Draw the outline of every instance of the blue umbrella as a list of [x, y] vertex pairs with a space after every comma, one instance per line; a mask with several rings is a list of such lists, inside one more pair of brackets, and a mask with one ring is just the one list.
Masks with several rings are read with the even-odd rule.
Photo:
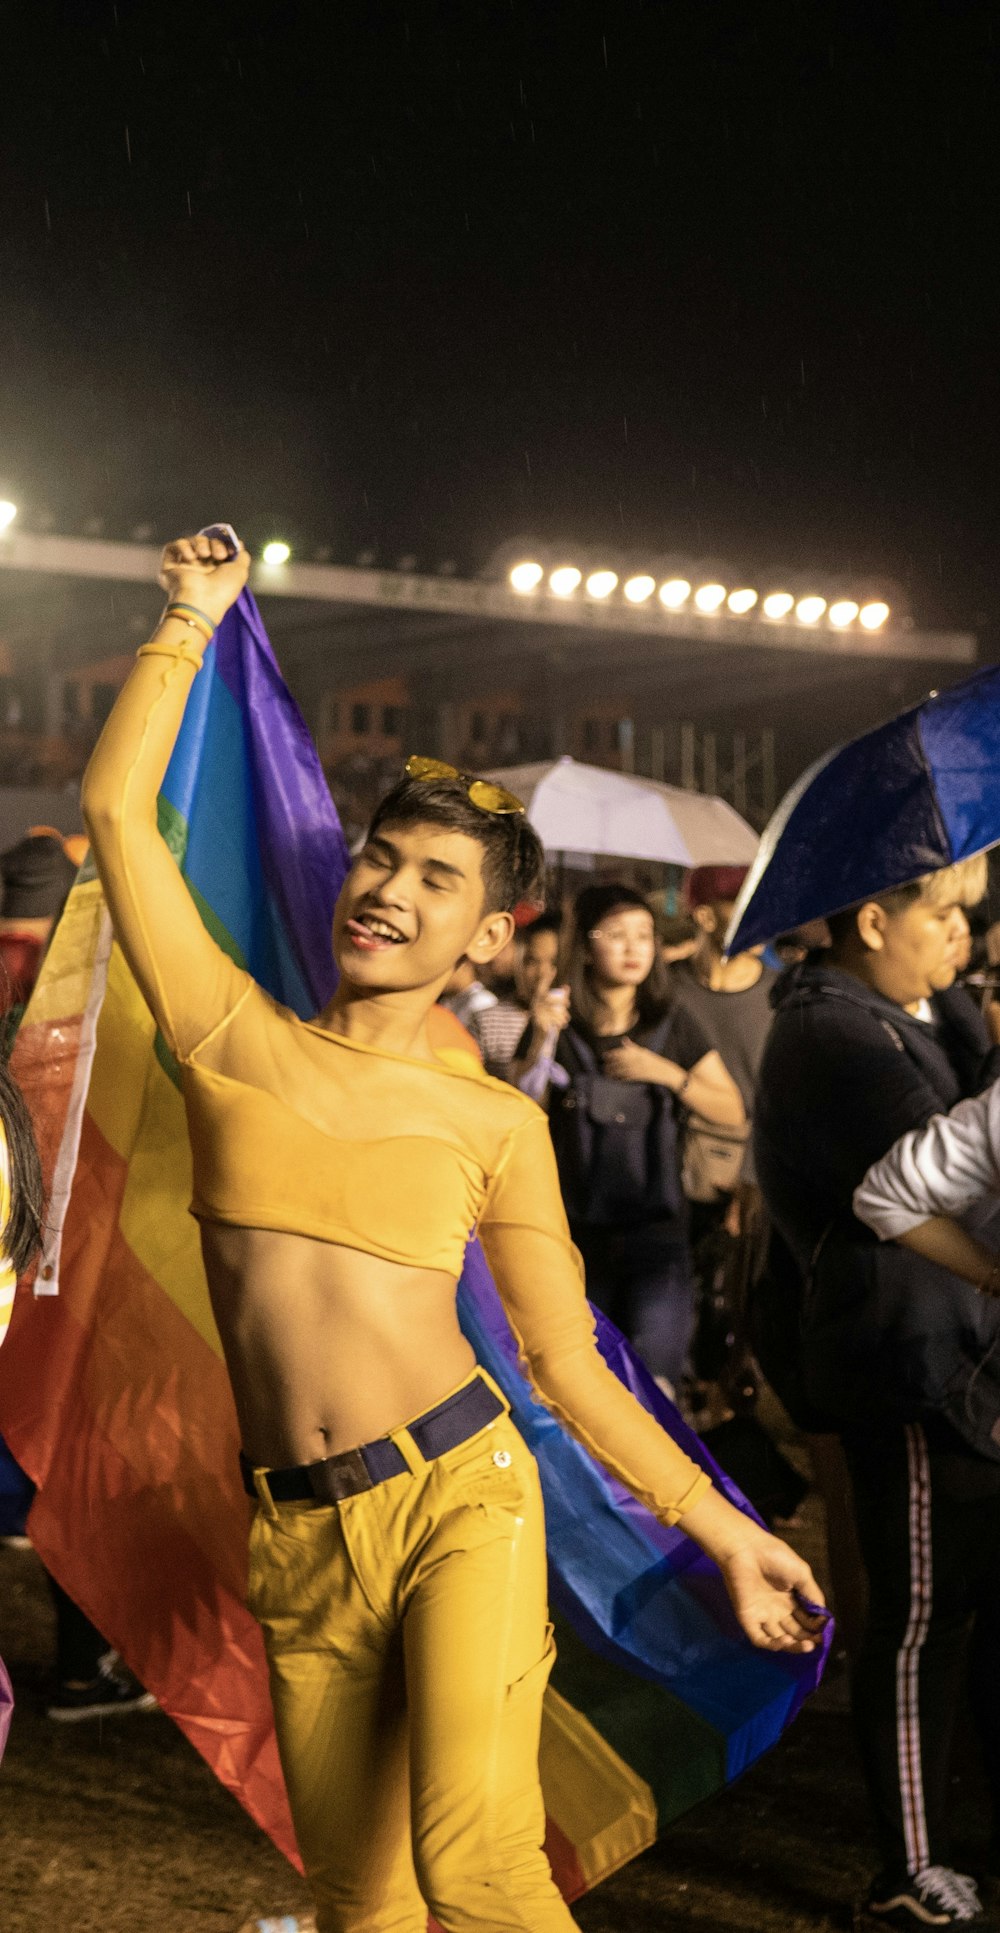
[[991, 667], [899, 714], [896, 718], [832, 751], [810, 768], [787, 794], [770, 821], [736, 907], [727, 938], [728, 952], [738, 952], [978, 853], [1000, 841], [1000, 667]]

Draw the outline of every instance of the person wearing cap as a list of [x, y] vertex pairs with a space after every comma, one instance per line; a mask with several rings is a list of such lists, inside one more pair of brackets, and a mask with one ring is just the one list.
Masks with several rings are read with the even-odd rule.
[[[748, 1121], [752, 1118], [757, 1079], [772, 1016], [771, 991], [778, 976], [762, 959], [762, 948], [724, 957], [725, 938], [748, 867], [713, 865], [695, 869], [688, 878], [686, 898], [700, 935], [694, 955], [672, 967], [672, 986], [677, 1002], [698, 1021], [740, 1090]], [[745, 1161], [743, 1173], [749, 1177], [749, 1160]]]

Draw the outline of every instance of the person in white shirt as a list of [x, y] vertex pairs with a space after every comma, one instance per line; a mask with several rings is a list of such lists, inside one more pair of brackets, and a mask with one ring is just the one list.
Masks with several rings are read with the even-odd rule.
[[854, 1213], [883, 1240], [897, 1240], [989, 1295], [1000, 1295], [1000, 1256], [956, 1219], [1000, 1194], [1000, 1080], [978, 1095], [960, 1102], [947, 1114], [935, 1114], [924, 1126], [907, 1132], [869, 1169], [854, 1194]]

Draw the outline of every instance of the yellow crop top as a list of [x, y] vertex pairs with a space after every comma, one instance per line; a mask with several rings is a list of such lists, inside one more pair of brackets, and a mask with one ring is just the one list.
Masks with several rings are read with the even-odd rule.
[[193, 1211], [203, 1219], [312, 1236], [404, 1264], [460, 1274], [468, 1234], [476, 1227], [533, 1387], [542, 1401], [595, 1456], [662, 1519], [674, 1523], [711, 1484], [607, 1368], [597, 1350], [577, 1253], [570, 1240], [546, 1117], [526, 1096], [478, 1071], [386, 1053], [299, 1019], [261, 990], [213, 941], [157, 828], [156, 801], [196, 669], [189, 660], [166, 655], [140, 657], [108, 721], [85, 778], [84, 813], [119, 943], [181, 1070], [196, 1181]]

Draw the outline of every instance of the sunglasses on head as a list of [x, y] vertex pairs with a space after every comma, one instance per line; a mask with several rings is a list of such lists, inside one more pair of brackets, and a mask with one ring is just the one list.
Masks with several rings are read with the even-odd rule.
[[418, 782], [432, 783], [439, 780], [457, 780], [463, 784], [471, 802], [483, 813], [502, 814], [525, 813], [524, 803], [508, 790], [492, 782], [464, 772], [446, 762], [434, 758], [412, 755], [407, 759], [404, 770], [407, 777]]

